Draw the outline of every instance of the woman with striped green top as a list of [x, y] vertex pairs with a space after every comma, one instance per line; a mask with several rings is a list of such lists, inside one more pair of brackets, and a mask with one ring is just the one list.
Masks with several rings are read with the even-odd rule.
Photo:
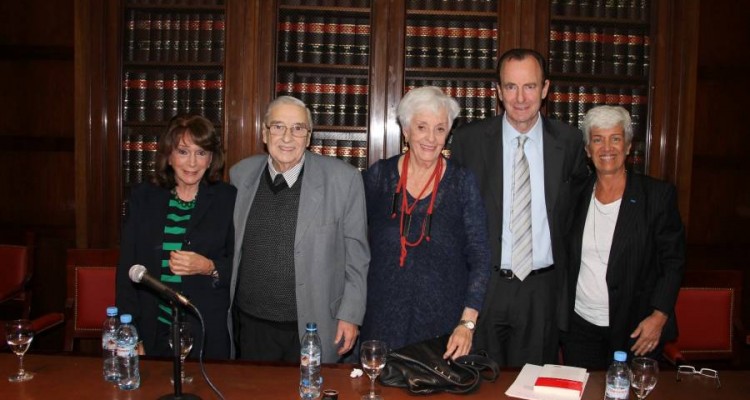
[[[221, 181], [224, 163], [224, 153], [221, 143], [221, 137], [210, 121], [200, 116], [177, 116], [170, 121], [167, 131], [160, 137], [156, 151], [155, 175], [153, 182], [143, 183], [133, 188], [126, 208], [121, 239], [121, 254], [118, 266], [116, 302], [122, 313], [131, 313], [143, 342], [142, 352], [150, 356], [170, 356], [172, 352], [168, 343], [172, 318], [172, 308], [166, 300], [142, 285], [132, 282], [128, 277], [129, 268], [135, 264], [145, 265], [149, 274], [189, 298], [202, 314], [206, 324], [205, 357], [215, 359], [229, 358], [229, 335], [227, 329], [227, 312], [229, 308], [229, 295], [228, 290], [233, 250], [234, 231], [232, 218], [236, 191], [234, 187]], [[202, 338], [198, 319], [187, 311], [184, 320], [190, 324], [195, 340], [195, 349], [199, 351]]]

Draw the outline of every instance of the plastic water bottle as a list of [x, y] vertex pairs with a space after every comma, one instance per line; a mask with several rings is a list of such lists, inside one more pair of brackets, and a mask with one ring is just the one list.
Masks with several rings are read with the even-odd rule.
[[300, 382], [299, 391], [301, 399], [314, 399], [320, 397], [322, 383], [321, 368], [321, 341], [317, 331], [317, 327], [316, 323], [309, 322], [306, 326], [306, 332], [303, 336], [301, 343], [300, 366]]
[[102, 334], [103, 373], [103, 376], [106, 381], [117, 383], [120, 377], [117, 361], [117, 345], [116, 340], [117, 330], [119, 326], [119, 320], [117, 317], [118, 311], [117, 307], [111, 306], [106, 309], [106, 318], [103, 325]]
[[629, 368], [626, 362], [627, 358], [627, 353], [623, 351], [616, 351], [614, 354], [614, 360], [606, 374], [606, 386], [604, 398], [606, 400], [617, 400], [628, 399], [630, 387], [631, 375]]
[[118, 383], [119, 388], [123, 390], [133, 390], [139, 388], [140, 384], [139, 363], [139, 359], [136, 348], [138, 340], [138, 335], [135, 327], [132, 323], [132, 316], [129, 314], [123, 314], [120, 318], [121, 324], [117, 331], [117, 353], [118, 365], [120, 376]]

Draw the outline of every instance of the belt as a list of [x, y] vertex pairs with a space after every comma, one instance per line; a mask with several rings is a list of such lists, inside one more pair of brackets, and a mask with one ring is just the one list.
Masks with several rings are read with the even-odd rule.
[[[501, 278], [508, 279], [506, 280], [511, 280], [516, 277], [512, 270], [508, 269], [501, 269], [496, 266], [495, 268], [497, 272], [499, 272]], [[533, 270], [529, 274], [529, 276], [537, 275], [546, 273], [554, 270], [555, 267], [554, 264], [547, 267]]]

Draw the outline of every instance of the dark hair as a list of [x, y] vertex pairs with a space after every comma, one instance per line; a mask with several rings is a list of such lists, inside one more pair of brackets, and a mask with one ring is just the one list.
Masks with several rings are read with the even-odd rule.
[[185, 134], [189, 135], [195, 144], [203, 149], [212, 153], [211, 164], [201, 180], [211, 182], [215, 182], [221, 179], [225, 158], [220, 135], [210, 120], [198, 115], [178, 115], [171, 119], [166, 130], [160, 137], [157, 145], [156, 166], [156, 172], [154, 178], [154, 183], [169, 190], [176, 186], [173, 168], [169, 165], [168, 160], [173, 151], [178, 148], [181, 140]]
[[502, 54], [498, 61], [496, 69], [496, 75], [500, 84], [500, 74], [503, 64], [510, 60], [523, 60], [529, 57], [534, 58], [538, 63], [542, 71], [542, 80], [543, 82], [548, 79], [547, 63], [543, 56], [538, 52], [534, 50], [525, 48], [515, 48], [507, 51]]

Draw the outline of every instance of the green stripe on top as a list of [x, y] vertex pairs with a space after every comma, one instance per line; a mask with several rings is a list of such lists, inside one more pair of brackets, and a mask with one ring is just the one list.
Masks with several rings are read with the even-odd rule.
[[181, 250], [182, 248], [182, 243], [180, 242], [164, 242], [162, 246], [162, 250], [168, 251]]
[[177, 275], [170, 275], [162, 274], [160, 278], [161, 282], [178, 283], [182, 283], [181, 276]]
[[164, 231], [164, 233], [168, 234], [177, 235], [184, 235], [186, 231], [186, 228], [181, 226], [165, 226]]
[[162, 260], [162, 268], [169, 268], [169, 260]]
[[170, 221], [178, 222], [182, 222], [190, 220], [191, 215], [190, 214], [186, 215], [179, 215], [171, 213], [167, 215], [167, 219]]
[[173, 198], [169, 200], [169, 207], [172, 208], [176, 208], [182, 210], [190, 210], [194, 208], [194, 204], [188, 205], [181, 204]]

